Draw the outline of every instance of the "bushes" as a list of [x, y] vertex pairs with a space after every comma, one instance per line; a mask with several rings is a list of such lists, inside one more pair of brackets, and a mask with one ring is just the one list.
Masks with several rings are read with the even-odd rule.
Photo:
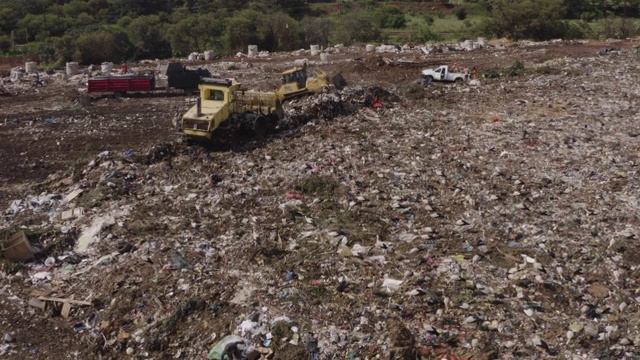
[[[164, 31], [164, 35], [168, 40], [171, 50], [174, 55], [186, 55], [193, 51], [203, 51], [209, 49], [216, 50], [219, 54], [227, 50], [223, 43], [225, 42], [225, 34], [229, 21], [224, 12], [216, 14], [212, 13], [196, 14], [184, 17], [176, 23], [170, 26]], [[234, 34], [238, 35], [241, 32], [239, 27]]]
[[150, 57], [154, 58], [158, 57], [163, 58], [171, 55], [170, 46], [168, 42], [164, 39], [164, 26], [159, 16], [155, 15], [148, 15], [139, 17], [131, 21], [127, 29], [128, 36], [135, 48], [136, 58], [146, 57]]
[[493, 18], [483, 25], [485, 32], [496, 37], [506, 37], [513, 40], [529, 39], [538, 40], [546, 40], [558, 38], [582, 38], [588, 33], [585, 27], [562, 20], [565, 13], [562, 0], [542, 0], [535, 2], [528, 0], [498, 0], [493, 7]]
[[374, 11], [374, 15], [378, 22], [378, 25], [382, 28], [403, 28], [406, 24], [406, 19], [404, 13], [397, 7], [388, 5], [384, 5]]
[[66, 35], [59, 38], [52, 39], [54, 43], [56, 51], [56, 57], [58, 62], [66, 62], [72, 60], [75, 50], [75, 37], [70, 35]]
[[404, 92], [405, 97], [415, 100], [423, 99], [424, 98], [426, 93], [424, 85], [417, 83], [413, 83], [408, 86], [407, 87]]
[[511, 64], [511, 66], [506, 69], [506, 75], [509, 76], [518, 76], [522, 75], [526, 72], [526, 68], [520, 61], [516, 61]]
[[6, 35], [0, 35], [0, 53], [7, 53], [11, 49], [12, 45], [10, 37]]
[[425, 23], [430, 26], [435, 22], [435, 20], [432, 16], [428, 15], [424, 15], [423, 20], [424, 18]]
[[230, 19], [229, 20], [227, 26], [227, 36], [228, 42], [233, 50], [241, 50], [246, 48], [246, 46], [250, 44], [261, 45], [258, 33], [258, 23], [262, 15], [258, 12], [254, 10], [243, 10]]
[[78, 61], [84, 64], [98, 64], [107, 61], [121, 62], [123, 59], [123, 50], [119, 45], [119, 41], [115, 35], [105, 30], [100, 30], [98, 31], [82, 35], [76, 40], [74, 58]]
[[453, 12], [455, 16], [456, 16], [458, 20], [465, 20], [467, 16], [467, 11], [462, 7], [457, 7]]
[[600, 30], [600, 34], [608, 38], [627, 38], [637, 36], [640, 32], [640, 28], [633, 20], [626, 18], [614, 18], [613, 20], [609, 19], [605, 19], [602, 25], [602, 29]]
[[379, 40], [382, 34], [380, 29], [377, 24], [376, 20], [369, 12], [362, 10], [358, 11], [353, 11], [342, 16], [338, 19], [334, 33], [333, 40], [337, 43], [342, 43], [346, 45], [350, 45], [356, 42], [365, 42]]
[[0, 33], [4, 33], [7, 34], [13, 31], [18, 21], [17, 14], [13, 9], [9, 8], [0, 8]]
[[301, 32], [302, 34], [304, 43], [309, 44], [329, 45], [329, 42], [332, 31], [334, 25], [332, 21], [328, 19], [309, 17], [304, 17], [300, 23]]
[[423, 26], [418, 28], [417, 34], [415, 36], [413, 40], [419, 42], [442, 41], [443, 37], [438, 33], [432, 30], [429, 26]]
[[[244, 10], [236, 13], [236, 15], [228, 19], [228, 23], [226, 29], [227, 36], [226, 40], [229, 48], [236, 50], [246, 49], [246, 46], [252, 44], [258, 45], [260, 49], [265, 49], [271, 51], [277, 51], [290, 50], [300, 47], [301, 31], [299, 27], [299, 23], [285, 12], [279, 11], [274, 13], [264, 14], [254, 10]], [[324, 23], [325, 29], [311, 29], [305, 26], [305, 31], [319, 31], [315, 34], [321, 38], [323, 33], [328, 25]], [[311, 36], [311, 32], [305, 33]]]

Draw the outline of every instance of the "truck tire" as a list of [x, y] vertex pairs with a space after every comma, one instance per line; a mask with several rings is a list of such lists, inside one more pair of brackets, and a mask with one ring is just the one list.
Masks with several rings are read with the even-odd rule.
[[253, 122], [253, 129], [254, 135], [261, 137], [271, 134], [275, 131], [278, 120], [278, 116], [275, 114], [268, 114], [262, 115], [257, 116]]
[[429, 75], [425, 76], [424, 78], [427, 84], [433, 82], [434, 79], [433, 76]]
[[256, 117], [253, 123], [253, 130], [255, 134], [259, 136], [263, 136], [267, 134], [268, 130], [268, 126], [267, 119], [265, 116], [260, 116]]
[[459, 77], [455, 79], [455, 83], [459, 85], [461, 85], [463, 83], [464, 79]]

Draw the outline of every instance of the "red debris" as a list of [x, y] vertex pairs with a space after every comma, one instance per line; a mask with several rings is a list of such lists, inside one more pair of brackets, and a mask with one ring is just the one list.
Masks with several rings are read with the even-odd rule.
[[375, 97], [372, 104], [373, 108], [379, 109], [384, 108], [384, 105], [383, 105], [378, 97]]
[[292, 192], [286, 192], [285, 195], [288, 199], [303, 199], [304, 197], [303, 195], [298, 193]]

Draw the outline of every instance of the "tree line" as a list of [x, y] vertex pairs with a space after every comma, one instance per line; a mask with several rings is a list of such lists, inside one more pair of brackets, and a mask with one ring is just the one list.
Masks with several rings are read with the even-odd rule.
[[[328, 45], [339, 43], [347, 45], [355, 43], [384, 40], [384, 28], [407, 28], [407, 13], [414, 15], [410, 5], [406, 6], [371, 0], [87, 0], [3, 0], [0, 4], [0, 53], [21, 53], [38, 54], [44, 62], [53, 63], [74, 60], [87, 64], [130, 59], [159, 58], [185, 56], [194, 51], [213, 50], [222, 55], [246, 49], [248, 44], [256, 44], [261, 49], [276, 51], [297, 49], [312, 44]], [[590, 36], [588, 22], [604, 19], [617, 19], [609, 22], [608, 36], [619, 37], [631, 36], [638, 30], [631, 18], [638, 17], [639, 0], [467, 0], [466, 3], [484, 9], [490, 15], [474, 29], [480, 35], [521, 39], [579, 38]], [[409, 41], [425, 41], [442, 39], [430, 26], [428, 14], [426, 24], [416, 26]], [[458, 19], [462, 20], [468, 15], [464, 5], [450, 5]], [[413, 3], [448, 3], [448, 1], [414, 1]], [[325, 11], [318, 10], [317, 3], [328, 3]]]

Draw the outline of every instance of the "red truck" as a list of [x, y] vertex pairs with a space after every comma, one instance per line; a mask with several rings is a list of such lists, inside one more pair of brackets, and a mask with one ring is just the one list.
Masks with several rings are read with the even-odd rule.
[[[158, 90], [168, 90], [165, 88], [156, 86], [154, 75], [143, 75], [141, 76], [131, 75], [125, 76], [104, 76], [91, 78], [88, 82], [88, 93], [113, 93], [116, 95], [123, 95], [129, 92], [135, 92], [144, 91], [148, 92]], [[198, 91], [198, 86], [202, 78], [207, 77], [211, 77], [211, 73], [207, 69], [188, 70], [185, 66], [178, 62], [172, 63], [163, 63], [158, 65], [159, 73], [167, 77], [167, 87], [182, 90], [189, 96]]]
[[155, 77], [152, 75], [143, 75], [139, 76], [96, 77], [88, 80], [88, 93], [114, 93], [118, 95], [123, 95], [128, 92], [143, 91], [151, 91], [155, 90]]

